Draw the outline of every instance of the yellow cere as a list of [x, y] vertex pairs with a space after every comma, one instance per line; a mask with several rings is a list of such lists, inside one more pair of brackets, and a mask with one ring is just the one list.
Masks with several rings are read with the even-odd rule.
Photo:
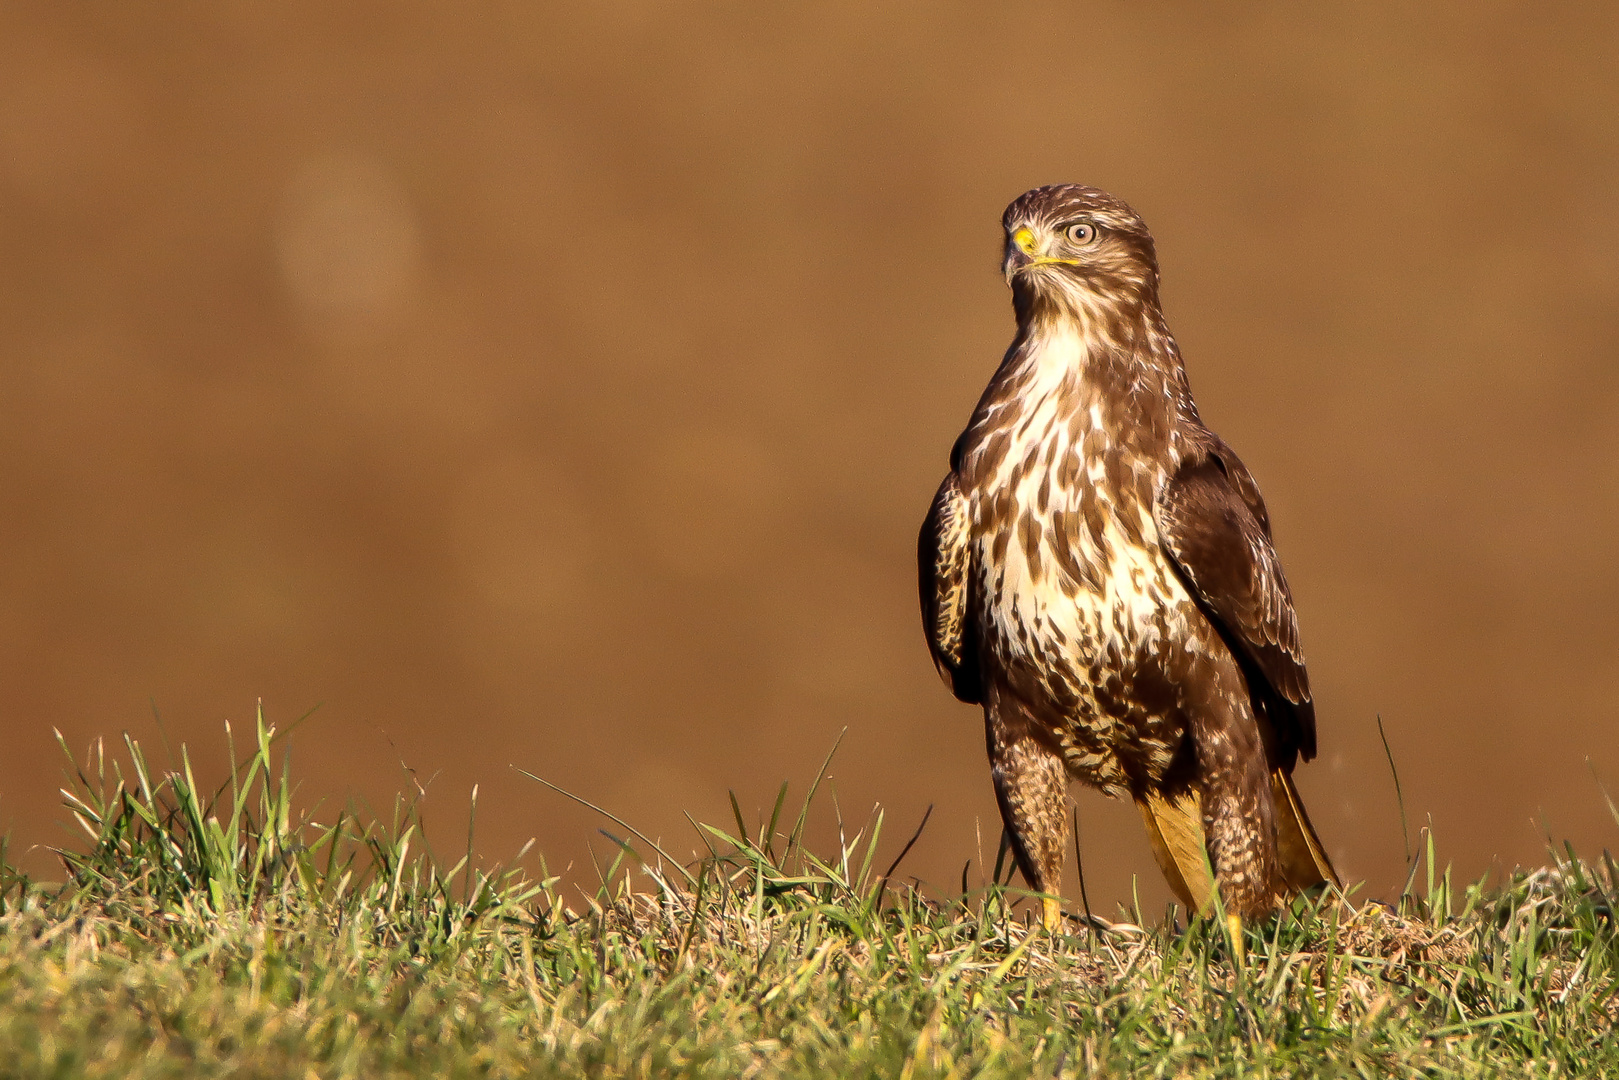
[[1015, 230], [1011, 238], [1015, 246], [1026, 255], [1032, 255], [1035, 247], [1034, 234], [1026, 225]]

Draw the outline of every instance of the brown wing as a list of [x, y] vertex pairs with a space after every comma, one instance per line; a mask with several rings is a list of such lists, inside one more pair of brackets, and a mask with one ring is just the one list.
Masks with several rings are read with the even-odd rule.
[[982, 697], [976, 650], [967, 616], [967, 598], [969, 583], [968, 506], [953, 471], [943, 480], [920, 530], [918, 542], [919, 588], [924, 628], [935, 665], [957, 698], [965, 702], [979, 704]]
[[1269, 715], [1276, 737], [1277, 764], [1290, 772], [1296, 752], [1309, 761], [1316, 749], [1314, 710], [1291, 595], [1269, 534], [1268, 518], [1256, 484], [1232, 451], [1211, 435], [1196, 453], [1184, 460], [1158, 497], [1156, 516], [1161, 545], [1177, 565], [1203, 609], [1215, 621], [1254, 681], [1256, 674], [1263, 685], [1255, 686], [1256, 709]]

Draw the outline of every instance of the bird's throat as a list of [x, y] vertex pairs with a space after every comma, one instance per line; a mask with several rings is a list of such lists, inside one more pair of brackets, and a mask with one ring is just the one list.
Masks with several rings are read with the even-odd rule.
[[1102, 366], [1117, 363], [1117, 344], [1098, 332], [1097, 321], [1064, 313], [1052, 313], [1050, 317], [1035, 318], [1020, 327], [1019, 346], [1015, 350], [1026, 378], [1037, 384], [1058, 383], [1073, 379], [1084, 379], [1087, 374]]

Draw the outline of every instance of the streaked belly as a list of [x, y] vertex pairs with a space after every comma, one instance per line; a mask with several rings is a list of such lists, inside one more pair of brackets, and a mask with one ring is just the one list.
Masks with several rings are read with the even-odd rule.
[[1195, 606], [1180, 579], [1158, 548], [1131, 543], [1110, 523], [1097, 543], [1080, 543], [1094, 559], [1082, 564], [1083, 580], [1066, 570], [1049, 534], [1031, 548], [1013, 541], [998, 547], [994, 534], [982, 538], [975, 553], [979, 576], [983, 640], [1009, 678], [1010, 687], [1061, 748], [1072, 775], [1114, 794], [1123, 794], [1133, 777], [1157, 778], [1167, 769], [1183, 738], [1185, 726], [1170, 692], [1169, 653], [1174, 644], [1188, 640], [1185, 619], [1196, 617]]

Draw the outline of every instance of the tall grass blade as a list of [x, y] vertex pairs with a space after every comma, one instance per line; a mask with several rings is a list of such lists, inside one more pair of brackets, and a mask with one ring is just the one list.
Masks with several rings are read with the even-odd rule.
[[1410, 844], [1406, 810], [1403, 798], [1403, 792], [1394, 758], [1387, 738], [1380, 712], [1376, 717], [1377, 727], [1396, 791], [1397, 803], [1399, 810], [1406, 863], [1411, 863], [1413, 856]]
[[630, 833], [654, 850], [683, 876], [689, 886], [695, 886], [696, 879], [682, 864], [669, 855], [655, 842], [639, 830], [614, 814], [526, 770], [514, 766], [518, 772], [573, 801], [605, 817]]
[[882, 876], [877, 895], [876, 907], [880, 909], [884, 893], [892, 876], [920, 838], [930, 818], [935, 805], [930, 802], [916, 830]]

